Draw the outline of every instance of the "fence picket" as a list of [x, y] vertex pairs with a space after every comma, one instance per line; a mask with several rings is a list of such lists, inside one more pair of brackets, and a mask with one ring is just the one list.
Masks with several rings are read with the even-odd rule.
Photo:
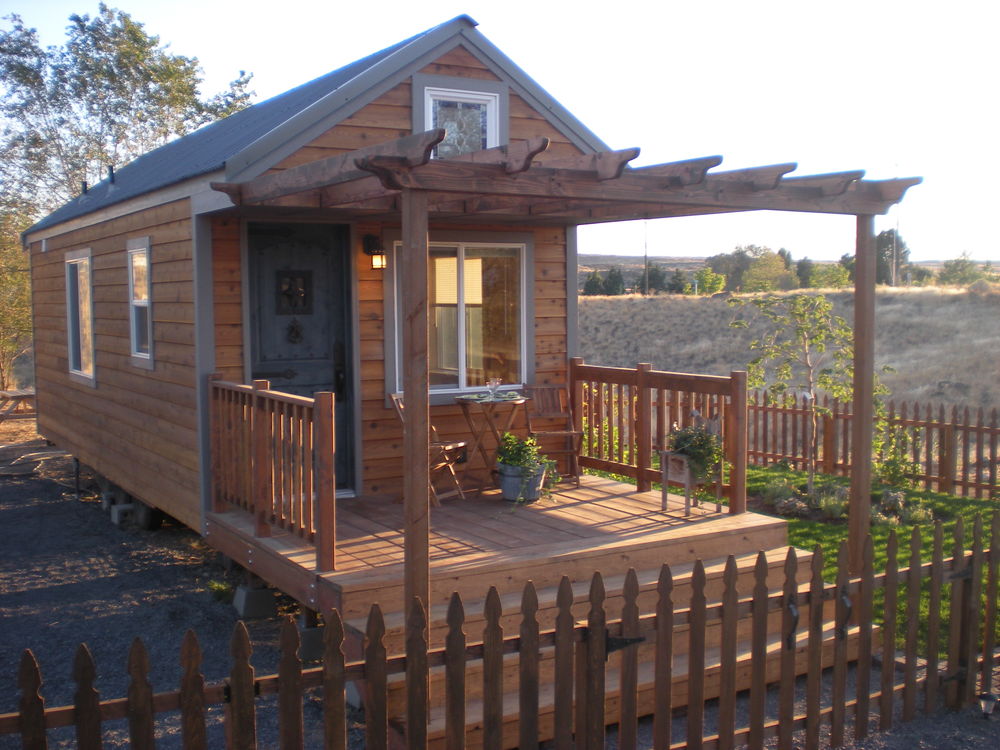
[[25, 649], [22, 654], [18, 674], [18, 686], [21, 692], [19, 703], [19, 723], [23, 750], [46, 750], [47, 744], [45, 729], [45, 705], [40, 689], [43, 682], [38, 664], [33, 654], [29, 649]]
[[73, 670], [73, 678], [77, 686], [74, 696], [74, 715], [76, 730], [77, 747], [81, 750], [99, 750], [102, 746], [101, 741], [100, 696], [94, 685], [96, 669], [92, 656], [86, 644], [80, 644], [75, 655]]
[[705, 593], [706, 577], [702, 562], [699, 558], [695, 563], [691, 580], [692, 589], [689, 612], [688, 692], [687, 725], [687, 741], [689, 750], [701, 750], [703, 743], [704, 711], [705, 694], [704, 685], [706, 606], [706, 598]]
[[426, 611], [419, 597], [413, 597], [410, 603], [406, 624], [406, 688], [407, 700], [406, 739], [408, 748], [422, 748], [427, 746], [427, 731], [429, 696], [429, 685], [427, 628], [428, 624]]
[[538, 599], [533, 582], [529, 580], [523, 590], [521, 606], [522, 620], [520, 630], [520, 640], [518, 652], [519, 680], [519, 748], [527, 749], [538, 746], [539, 731], [538, 727], [539, 705], [539, 624], [537, 619]]
[[371, 750], [388, 750], [387, 682], [386, 659], [386, 650], [384, 645], [385, 625], [380, 606], [376, 602], [370, 609], [367, 623], [364, 655], [366, 680], [366, 738], [365, 747]]
[[749, 723], [748, 746], [751, 750], [762, 750], [764, 738], [763, 733], [767, 692], [766, 655], [768, 632], [768, 591], [767, 577], [769, 568], [765, 551], [760, 551], [757, 556], [754, 571], [754, 583], [752, 607], [751, 680], [749, 703]]
[[674, 636], [673, 613], [674, 606], [672, 597], [673, 581], [671, 570], [668, 564], [662, 563], [657, 584], [656, 625], [656, 649], [654, 667], [654, 699], [655, 707], [653, 729], [653, 740], [654, 750], [669, 750], [672, 739], [672, 712], [673, 640]]
[[879, 710], [879, 726], [882, 731], [890, 729], [893, 723], [893, 702], [894, 696], [893, 687], [895, 679], [895, 651], [898, 587], [898, 540], [895, 530], [890, 530], [886, 550], [887, 558], [884, 582], [884, 610], [882, 632], [881, 677], [880, 686], [881, 690]]
[[229, 701], [227, 705], [227, 746], [232, 750], [242, 750], [246, 748], [256, 748], [256, 734], [254, 694], [255, 690], [254, 669], [250, 662], [252, 651], [248, 632], [243, 622], [239, 621], [234, 628], [230, 643], [230, 653], [232, 660], [229, 683]]
[[719, 750], [732, 750], [735, 740], [734, 736], [736, 708], [736, 654], [738, 607], [737, 579], [738, 573], [734, 555], [728, 555], [723, 577], [724, 589], [722, 603], [722, 615], [720, 649], [720, 663], [721, 667], [718, 722]]
[[586, 692], [586, 711], [584, 745], [587, 750], [595, 750], [603, 747], [605, 727], [605, 676], [607, 621], [604, 605], [606, 597], [603, 578], [600, 572], [595, 572], [591, 578], [586, 645], [586, 672], [585, 676]]
[[799, 608], [797, 578], [797, 557], [794, 547], [789, 547], [784, 566], [784, 581], [782, 597], [782, 613], [780, 663], [780, 678], [778, 712], [778, 750], [792, 750], [792, 721], [794, 717], [796, 678], [795, 671], [796, 635], [799, 618]]
[[483, 750], [501, 750], [503, 726], [503, 630], [500, 622], [502, 614], [501, 603], [497, 589], [491, 586], [485, 600], [484, 613], [486, 621], [483, 634]]
[[[638, 716], [638, 648], [629, 646], [621, 650], [620, 655], [619, 747], [625, 750], [634, 750], [637, 742]], [[626, 638], [639, 636], [639, 610], [637, 602], [639, 591], [638, 579], [634, 569], [630, 568], [626, 575], [623, 590], [623, 603], [621, 615], [621, 635]]]
[[181, 714], [181, 727], [182, 745], [185, 750], [205, 750], [207, 743], [205, 716], [206, 704], [204, 678], [201, 672], [202, 652], [195, 633], [192, 629], [188, 629], [182, 641], [180, 656], [182, 674], [179, 687], [179, 698]]
[[322, 686], [323, 698], [324, 750], [346, 750], [347, 744], [346, 687], [345, 683], [344, 626], [339, 611], [334, 610], [324, 615], [323, 643], [324, 641]]
[[960, 676], [962, 653], [962, 628], [956, 625], [962, 621], [965, 605], [962, 598], [968, 594], [964, 591], [963, 580], [966, 567], [964, 551], [964, 532], [963, 519], [960, 515], [955, 522], [952, 554], [953, 558], [951, 573], [949, 577], [952, 583], [950, 593], [947, 677], [945, 688], [946, 705], [953, 710], [960, 708], [961, 696]]
[[466, 707], [466, 641], [464, 607], [459, 592], [453, 592], [449, 602], [447, 613], [448, 632], [446, 637], [445, 730], [446, 746], [447, 750], [463, 750], [465, 745]]
[[555, 644], [554, 742], [556, 750], [571, 750], [573, 741], [573, 689], [574, 683], [573, 664], [574, 642], [574, 619], [572, 611], [573, 597], [572, 586], [567, 576], [563, 576], [558, 587]]
[[856, 704], [854, 734], [856, 740], [866, 737], [868, 733], [870, 706], [870, 684], [872, 661], [872, 626], [874, 583], [873, 560], [873, 543], [871, 535], [867, 535], [864, 543], [861, 582], [857, 611], [859, 634], [858, 662], [856, 670]]
[[847, 642], [850, 623], [850, 603], [848, 584], [849, 578], [849, 553], [847, 540], [843, 540], [839, 547], [837, 564], [835, 614], [835, 633], [833, 667], [830, 744], [833, 749], [844, 745], [844, 736], [847, 672]]
[[148, 653], [141, 639], [137, 637], [132, 642], [128, 656], [127, 669], [130, 678], [127, 690], [128, 698], [128, 716], [130, 740], [131, 747], [141, 750], [151, 750], [155, 747], [153, 698], [152, 688], [148, 680], [149, 666]]
[[929, 595], [927, 630], [927, 650], [926, 655], [927, 669], [925, 685], [925, 714], [933, 713], [937, 707], [939, 683], [940, 614], [941, 592], [943, 569], [943, 526], [940, 520], [936, 520], [934, 530]]
[[907, 581], [905, 657], [903, 703], [902, 718], [904, 722], [914, 719], [916, 709], [917, 687], [916, 680], [918, 627], [920, 619], [919, 607], [921, 587], [921, 578], [919, 574], [921, 563], [921, 537], [919, 527], [914, 526], [911, 532], [909, 566]]
[[286, 616], [281, 626], [279, 640], [280, 655], [279, 660], [279, 692], [278, 699], [280, 744], [283, 750], [299, 750], [302, 746], [303, 740], [302, 663], [298, 655], [300, 640], [298, 629], [292, 616]]
[[971, 574], [962, 587], [967, 596], [964, 601], [962, 659], [966, 666], [963, 684], [964, 689], [963, 704], [970, 704], [975, 700], [977, 683], [976, 666], [980, 641], [980, 620], [979, 613], [981, 600], [983, 556], [983, 533], [982, 516], [977, 514], [974, 520], [970, 566]]
[[814, 548], [811, 569], [809, 600], [808, 648], [806, 710], [806, 750], [816, 750], [819, 746], [819, 737], [823, 663], [822, 659], [824, 612], [823, 596], [825, 587], [823, 579], [823, 549], [818, 543]]
[[988, 567], [987, 572], [986, 607], [984, 612], [982, 658], [980, 685], [980, 692], [993, 692], [991, 683], [993, 672], [998, 593], [998, 576], [1000, 576], [1000, 511], [995, 510], [992, 515], [991, 523], [990, 546], [986, 561]]

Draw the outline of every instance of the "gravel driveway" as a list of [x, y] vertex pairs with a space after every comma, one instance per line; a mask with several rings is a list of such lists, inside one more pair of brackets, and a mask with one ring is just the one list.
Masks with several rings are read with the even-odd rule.
[[[178, 652], [187, 629], [195, 630], [204, 653], [203, 672], [207, 681], [223, 680], [229, 669], [229, 640], [237, 618], [231, 605], [216, 598], [209, 583], [234, 584], [239, 574], [227, 571], [220, 556], [183, 526], [167, 524], [156, 533], [112, 526], [86, 476], [84, 497], [78, 502], [73, 493], [72, 462], [64, 457], [51, 457], [20, 469], [34, 473], [0, 476], [0, 640], [0, 713], [17, 710], [17, 669], [23, 650], [30, 647], [40, 664], [44, 681], [42, 692], [49, 706], [73, 703], [72, 664], [78, 643], [87, 643], [98, 667], [97, 687], [103, 698], [122, 698], [127, 692], [126, 661], [133, 637], [142, 638], [150, 654], [151, 680], [155, 691], [175, 690], [179, 679]], [[971, 709], [958, 714], [943, 713], [907, 724], [889, 734], [873, 736], [856, 747], [913, 750], [924, 748], [1000, 748], [1000, 714], [985, 722]], [[253, 662], [259, 674], [276, 672], [279, 619], [248, 622], [254, 649]], [[21, 421], [0, 425], [0, 465], [8, 465], [14, 456], [46, 450], [29, 423]], [[274, 713], [265, 703], [258, 712], [260, 747], [276, 747]], [[123, 721], [106, 725], [105, 747], [127, 747], [127, 729]], [[175, 716], [161, 722], [160, 748], [178, 747]], [[210, 712], [212, 747], [223, 746], [219, 709]], [[72, 729], [50, 733], [51, 747], [72, 746]], [[321, 713], [318, 702], [307, 700], [306, 724], [315, 730]], [[18, 737], [0, 737], [0, 750], [21, 747]], [[319, 746], [318, 736], [310, 734], [309, 746]], [[355, 729], [351, 745], [361, 745]], [[279, 599], [279, 610], [289, 604]]]

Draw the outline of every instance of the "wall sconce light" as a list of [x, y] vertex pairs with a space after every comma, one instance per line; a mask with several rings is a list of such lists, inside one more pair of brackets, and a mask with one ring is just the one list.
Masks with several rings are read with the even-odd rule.
[[365, 234], [362, 239], [363, 252], [371, 258], [371, 265], [372, 269], [385, 269], [387, 264], [386, 256], [379, 237], [372, 234]]

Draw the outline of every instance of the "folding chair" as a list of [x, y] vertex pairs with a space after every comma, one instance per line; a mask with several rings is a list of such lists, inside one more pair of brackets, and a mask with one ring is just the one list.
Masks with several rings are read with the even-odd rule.
[[[429, 457], [430, 479], [429, 483], [434, 505], [440, 506], [440, 500], [457, 495], [464, 500], [465, 495], [455, 469], [455, 464], [463, 462], [466, 457], [466, 441], [441, 441], [435, 427], [430, 425], [431, 440], [428, 453]], [[455, 489], [439, 493], [434, 484], [435, 475], [442, 472], [447, 473]], [[403, 395], [397, 393], [390, 396], [399, 418], [405, 425]]]
[[[565, 455], [569, 458], [570, 475], [574, 477], [576, 486], [580, 487], [580, 472], [578, 458], [582, 444], [583, 432], [575, 429], [567, 392], [563, 386], [525, 386], [523, 392], [530, 400], [526, 402], [526, 410], [529, 436], [534, 438], [540, 442], [545, 441], [543, 452], [547, 455], [554, 456]], [[562, 447], [551, 448], [552, 438], [562, 438]]]

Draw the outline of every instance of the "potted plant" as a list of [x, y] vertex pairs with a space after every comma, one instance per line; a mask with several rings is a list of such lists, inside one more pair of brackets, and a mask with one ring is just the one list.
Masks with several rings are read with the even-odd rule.
[[668, 456], [683, 456], [689, 472], [692, 484], [699, 484], [709, 480], [716, 466], [723, 460], [723, 450], [721, 438], [704, 424], [693, 424], [670, 433]]
[[540, 452], [537, 442], [532, 438], [520, 438], [508, 432], [503, 434], [497, 453], [497, 465], [502, 495], [505, 500], [513, 502], [526, 503], [534, 502], [541, 496], [547, 473], [554, 471], [555, 463]]

